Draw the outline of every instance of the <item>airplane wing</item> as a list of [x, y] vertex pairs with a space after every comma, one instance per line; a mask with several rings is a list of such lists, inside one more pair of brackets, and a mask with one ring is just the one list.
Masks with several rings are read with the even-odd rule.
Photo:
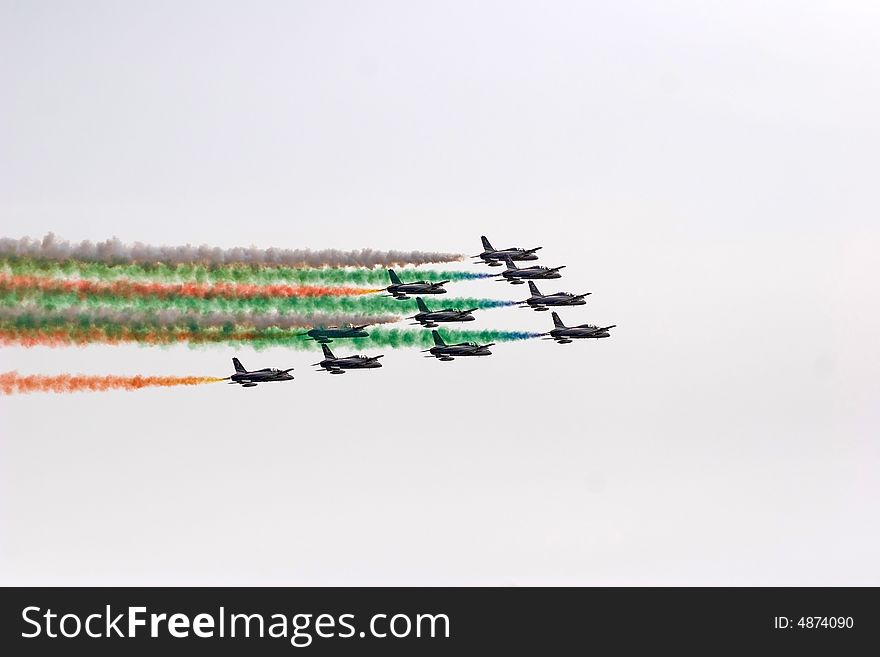
[[431, 283], [432, 287], [436, 287], [441, 286], [452, 281], [448, 280], [444, 280], [437, 282]]
[[541, 246], [530, 249], [524, 250], [524, 253], [533, 253], [543, 248], [542, 246]]
[[549, 273], [558, 271], [567, 266], [563, 265], [558, 267], [546, 269], [546, 273]]
[[468, 309], [459, 311], [460, 316], [461, 315], [466, 315], [471, 313], [479, 309], [480, 308], [472, 308]]

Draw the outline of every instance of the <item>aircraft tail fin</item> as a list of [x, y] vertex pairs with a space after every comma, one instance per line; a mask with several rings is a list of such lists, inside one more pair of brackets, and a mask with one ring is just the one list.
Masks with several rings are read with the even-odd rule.
[[330, 349], [327, 345], [322, 343], [321, 345], [324, 356], [326, 359], [333, 360], [335, 359], [335, 357]]
[[237, 357], [233, 357], [232, 360], [236, 373], [243, 373], [247, 371], [244, 367], [241, 362]]
[[421, 297], [416, 297], [416, 300], [418, 308], [420, 312], [426, 313], [430, 312], [430, 311]]
[[510, 257], [506, 257], [505, 260], [508, 269], [514, 269], [512, 270], [518, 269], [518, 268], [515, 263]]
[[485, 251], [493, 251], [495, 250], [492, 246], [490, 242], [488, 240], [486, 236], [481, 236], [481, 239], [483, 247]]
[[435, 346], [446, 346], [445, 342], [437, 330], [432, 330], [432, 335], [434, 342]]
[[388, 273], [392, 284], [398, 285], [396, 284], [401, 284], [401, 280], [400, 279], [397, 275], [394, 270], [390, 269], [389, 268]]
[[533, 281], [528, 281], [528, 285], [531, 293], [534, 296], [542, 296], [538, 289], [536, 285]]
[[560, 319], [558, 315], [555, 311], [553, 312], [552, 313], [552, 317], [555, 327], [560, 328], [565, 328], [565, 326], [561, 319]]

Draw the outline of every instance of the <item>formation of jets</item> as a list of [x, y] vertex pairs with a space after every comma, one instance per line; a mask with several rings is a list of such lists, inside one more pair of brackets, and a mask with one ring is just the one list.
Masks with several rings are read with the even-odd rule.
[[[538, 260], [535, 252], [542, 247], [531, 249], [512, 248], [494, 250], [486, 236], [481, 236], [484, 250], [478, 257], [491, 266], [499, 266], [502, 259], [508, 268], [499, 274], [498, 280], [506, 280], [512, 284], [528, 283], [531, 296], [518, 305], [529, 307], [536, 311], [546, 311], [551, 307], [572, 306], [585, 305], [585, 298], [592, 293], [575, 294], [566, 292], [558, 292], [550, 294], [542, 294], [533, 280], [561, 278], [560, 270], [566, 266], [553, 267], [533, 266], [518, 269], [515, 260]], [[617, 325], [602, 327], [590, 324], [583, 324], [569, 327], [564, 324], [555, 310], [552, 314], [554, 329], [541, 335], [560, 344], [569, 344], [575, 339], [611, 337], [609, 331]]]
[[[516, 285], [528, 283], [531, 296], [517, 305], [546, 312], [549, 308], [584, 305], [591, 292], [575, 294], [569, 292], [541, 293], [534, 281], [561, 278], [560, 271], [565, 265], [550, 268], [536, 265], [519, 268], [515, 262], [538, 260], [536, 253], [541, 247], [526, 249], [515, 247], [495, 249], [485, 235], [481, 237], [483, 251], [474, 257], [491, 267], [506, 265], [506, 269], [497, 275], [497, 279]], [[423, 281], [403, 282], [393, 269], [388, 269], [390, 284], [385, 289], [390, 296], [398, 300], [407, 300], [414, 294], [419, 312], [407, 318], [424, 327], [434, 329], [441, 323], [469, 322], [475, 319], [472, 313], [479, 308], [462, 309], [446, 308], [431, 310], [420, 295], [446, 294], [444, 286], [449, 280], [435, 282]], [[382, 355], [371, 356], [359, 355], [336, 357], [327, 345], [335, 339], [368, 337], [367, 325], [350, 325], [344, 326], [315, 327], [300, 335], [321, 343], [324, 359], [314, 365], [331, 374], [344, 374], [346, 370], [380, 368]], [[559, 344], [568, 344], [577, 339], [610, 338], [610, 332], [616, 325], [602, 327], [590, 324], [566, 326], [554, 310], [552, 314], [553, 329], [540, 335]], [[458, 357], [489, 356], [494, 343], [480, 344], [471, 341], [448, 345], [437, 330], [431, 330], [434, 346], [422, 352], [441, 361], [451, 361]], [[235, 373], [228, 378], [229, 383], [252, 388], [259, 383], [293, 380], [292, 368], [283, 370], [268, 368], [252, 371], [246, 370], [237, 358], [233, 358]]]

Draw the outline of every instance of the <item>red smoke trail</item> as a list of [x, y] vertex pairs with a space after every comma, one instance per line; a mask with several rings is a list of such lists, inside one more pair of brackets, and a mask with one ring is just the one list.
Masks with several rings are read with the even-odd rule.
[[24, 289], [54, 292], [76, 293], [81, 297], [108, 294], [130, 298], [138, 296], [153, 296], [161, 298], [176, 297], [186, 297], [202, 299], [223, 298], [288, 297], [351, 296], [368, 294], [380, 291], [385, 288], [369, 288], [326, 286], [296, 286], [277, 284], [266, 285], [219, 283], [209, 285], [198, 283], [167, 284], [163, 283], [151, 283], [122, 280], [103, 282], [99, 281], [58, 279], [35, 276], [0, 274], [0, 290], [9, 291]]
[[39, 392], [54, 392], [101, 391], [113, 389], [134, 390], [146, 387], [165, 387], [186, 385], [190, 386], [222, 381], [224, 378], [187, 376], [117, 376], [111, 375], [103, 376], [62, 374], [58, 375], [19, 375], [16, 371], [0, 373], [0, 394], [8, 394]]

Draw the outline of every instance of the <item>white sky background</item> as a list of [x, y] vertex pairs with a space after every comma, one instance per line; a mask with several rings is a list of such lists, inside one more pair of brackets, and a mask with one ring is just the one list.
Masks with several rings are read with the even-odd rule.
[[[560, 346], [545, 341], [500, 344], [491, 358], [433, 363], [414, 351], [388, 351], [382, 370], [332, 377], [310, 371], [315, 354], [275, 350], [111, 347], [0, 350], [0, 371], [227, 375], [236, 352], [247, 366], [296, 366], [296, 381], [247, 389], [224, 385], [95, 394], [17, 396], [0, 398], [0, 582], [15, 584], [880, 584], [878, 330], [880, 11], [873, 2], [496, 2], [425, 3], [3, 2], [0, 12], [0, 234], [17, 237], [54, 231], [65, 238], [294, 247], [439, 249], [477, 254], [482, 232], [498, 246], [542, 246], [542, 265], [568, 264], [562, 280], [542, 284], [542, 291], [593, 291], [587, 306], [560, 313], [569, 323], [619, 324], [611, 339]], [[514, 309], [482, 311], [474, 328], [548, 330], [549, 314]], [[450, 285], [450, 294], [524, 298], [525, 287], [482, 281]]]

